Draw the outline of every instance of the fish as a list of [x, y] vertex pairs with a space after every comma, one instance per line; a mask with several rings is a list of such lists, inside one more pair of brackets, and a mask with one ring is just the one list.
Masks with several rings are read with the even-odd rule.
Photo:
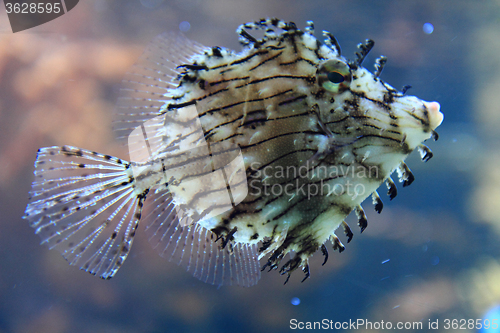
[[[293, 272], [299, 269], [305, 273], [302, 282], [310, 277], [309, 260], [319, 250], [327, 263], [329, 244], [340, 253], [346, 248], [335, 232], [344, 232], [349, 244], [354, 234], [344, 219], [354, 211], [362, 233], [367, 226], [367, 217], [361, 205], [370, 195], [376, 212], [381, 213], [383, 204], [377, 189], [385, 183], [390, 200], [397, 196], [397, 187], [391, 176], [395, 172], [404, 188], [412, 183], [415, 177], [404, 161], [411, 152], [418, 150], [423, 161], [428, 161], [434, 153], [422, 142], [439, 138], [435, 130], [443, 121], [439, 103], [425, 101], [407, 94], [408, 86], [399, 91], [380, 78], [387, 59], [384, 55], [376, 59], [373, 74], [361, 65], [375, 44], [371, 39], [359, 44], [353, 61], [343, 57], [338, 41], [330, 32], [323, 31], [324, 41], [316, 39], [312, 20], [302, 30], [294, 23], [270, 18], [240, 25], [237, 30], [242, 50], [237, 52], [221, 47], [207, 47], [176, 33], [165, 33], [155, 38], [125, 78], [116, 109], [115, 134], [129, 146], [129, 160], [70, 146], [39, 148], [35, 164], [35, 177], [24, 217], [49, 248], [59, 251], [69, 263], [104, 279], [113, 277], [127, 258], [139, 225], [143, 225], [149, 240], [160, 255], [183, 266], [196, 278], [215, 285], [254, 286], [265, 269], [276, 270], [288, 280]], [[260, 38], [254, 37], [256, 31], [264, 35]]]

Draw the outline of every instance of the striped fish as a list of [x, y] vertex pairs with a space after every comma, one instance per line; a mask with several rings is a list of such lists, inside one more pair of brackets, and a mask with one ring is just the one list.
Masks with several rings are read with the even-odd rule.
[[[117, 135], [128, 142], [130, 161], [69, 146], [41, 148], [35, 163], [35, 177], [24, 217], [49, 248], [58, 250], [71, 264], [106, 279], [113, 277], [128, 256], [139, 223], [143, 224], [151, 242], [161, 255], [182, 265], [198, 279], [214, 284], [254, 285], [265, 268], [276, 269], [287, 278], [299, 267], [309, 277], [309, 258], [319, 250], [328, 259], [327, 241], [331, 241], [334, 250], [343, 251], [345, 247], [334, 232], [341, 227], [350, 242], [354, 234], [344, 220], [354, 210], [362, 232], [368, 225], [361, 203], [370, 195], [379, 214], [384, 206], [376, 189], [386, 182], [390, 199], [396, 197], [397, 189], [391, 175], [395, 170], [404, 187], [415, 179], [404, 160], [416, 148], [425, 162], [432, 157], [432, 151], [421, 143], [430, 138], [437, 139], [436, 129], [444, 119], [437, 102], [427, 102], [405, 94], [408, 87], [399, 92], [379, 78], [387, 58], [381, 56], [376, 60], [374, 74], [362, 67], [362, 62], [374, 45], [370, 39], [361, 44], [354, 60], [345, 60], [337, 41], [329, 32], [324, 31], [324, 44], [315, 38], [312, 21], [301, 31], [296, 25], [273, 18], [242, 25], [237, 30], [243, 50], [238, 53], [219, 47], [206, 47], [174, 33], [157, 36], [125, 79], [115, 124]], [[253, 30], [263, 30], [263, 39], [257, 39], [249, 33]], [[258, 261], [266, 256], [263, 267]]]

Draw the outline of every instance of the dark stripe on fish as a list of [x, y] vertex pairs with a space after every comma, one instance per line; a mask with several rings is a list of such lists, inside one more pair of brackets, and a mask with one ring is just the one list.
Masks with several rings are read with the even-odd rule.
[[246, 103], [259, 102], [277, 97], [293, 91], [293, 89], [289, 89], [282, 92], [277, 93], [273, 95], [265, 97], [246, 100], [241, 101], [230, 104], [223, 106], [211, 109], [205, 111], [199, 115], [200, 118], [207, 114], [226, 109], [239, 105]]
[[280, 66], [286, 66], [295, 64], [301, 61], [303, 61], [311, 65], [312, 66], [316, 67], [315, 63], [314, 62], [310, 60], [305, 58], [300, 57], [292, 61], [285, 63], [281, 63]]
[[257, 68], [262, 65], [279, 57], [283, 54], [284, 51], [282, 51], [273, 56], [266, 59], [261, 62], [253, 67], [248, 70], [251, 71]]
[[265, 77], [248, 82], [242, 85], [234, 87], [236, 88], [236, 89], [245, 87], [252, 84], [256, 84], [262, 82], [270, 80], [279, 79], [296, 79], [308, 81], [308, 82], [312, 80], [314, 78], [311, 76], [306, 76], [286, 75], [277, 75], [275, 76]]

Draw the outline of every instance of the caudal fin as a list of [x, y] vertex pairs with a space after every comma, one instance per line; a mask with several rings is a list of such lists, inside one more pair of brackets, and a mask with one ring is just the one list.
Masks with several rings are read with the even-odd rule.
[[133, 183], [134, 179], [130, 167], [130, 163], [117, 158], [69, 146], [43, 148], [38, 151], [35, 167], [35, 179], [24, 216], [42, 239], [42, 244], [46, 243], [50, 249], [56, 249], [67, 259], [69, 263], [100, 277], [106, 279], [112, 278], [128, 255], [140, 219], [142, 207], [147, 191], [139, 194], [134, 192]]

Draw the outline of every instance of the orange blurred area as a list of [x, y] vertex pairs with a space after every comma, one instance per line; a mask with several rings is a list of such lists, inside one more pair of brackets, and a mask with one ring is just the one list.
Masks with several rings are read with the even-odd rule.
[[3, 82], [12, 84], [3, 85], [2, 95], [8, 97], [9, 114], [4, 120], [2, 127], [10, 134], [8, 140], [2, 141], [0, 163], [3, 167], [0, 173], [0, 184], [6, 186], [24, 166], [32, 163], [33, 157], [41, 142], [52, 144], [60, 144], [64, 142], [71, 145], [91, 147], [96, 150], [120, 152], [120, 147], [113, 140], [113, 136], [110, 130], [112, 113], [114, 104], [110, 96], [104, 93], [110, 86], [118, 85], [124, 74], [135, 61], [138, 55], [134, 46], [119, 44], [111, 40], [70, 39], [66, 38], [63, 42], [57, 35], [48, 37], [43, 35], [33, 34], [7, 35], [3, 34], [0, 39], [1, 59], [0, 76]]

